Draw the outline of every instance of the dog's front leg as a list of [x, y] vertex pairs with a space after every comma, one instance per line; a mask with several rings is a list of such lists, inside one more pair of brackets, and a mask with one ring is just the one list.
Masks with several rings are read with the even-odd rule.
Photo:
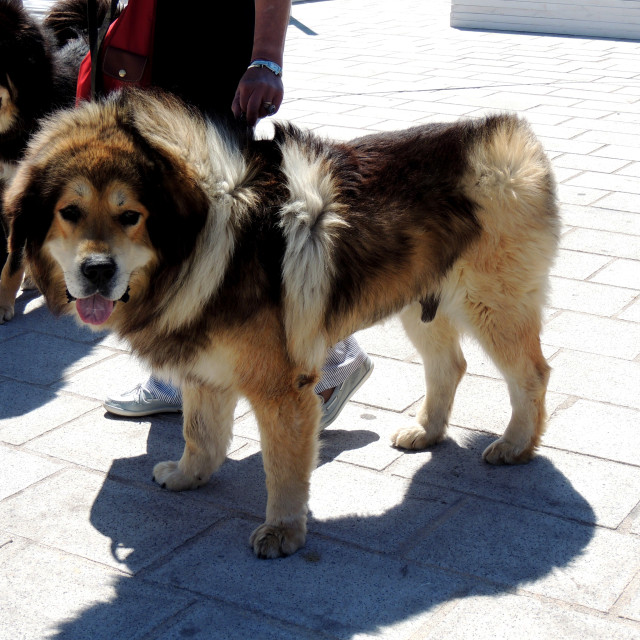
[[294, 391], [282, 398], [254, 404], [261, 434], [262, 450], [268, 494], [266, 521], [252, 533], [250, 542], [256, 555], [263, 558], [274, 558], [291, 554], [304, 545], [306, 537], [307, 506], [309, 494], [310, 477], [317, 461], [317, 434], [320, 416], [319, 400], [313, 391], [312, 385], [307, 385], [304, 389]]
[[164, 488], [176, 491], [196, 488], [205, 484], [213, 472], [217, 470], [224, 461], [231, 440], [234, 410], [237, 402], [237, 395], [233, 390], [201, 386], [197, 387], [185, 386], [183, 390], [183, 433], [185, 441], [184, 453], [180, 461], [167, 461], [156, 464], [153, 471], [155, 481]]
[[24, 276], [24, 268], [22, 263], [12, 258], [10, 253], [2, 270], [0, 278], [0, 324], [12, 319], [14, 315], [15, 300]]

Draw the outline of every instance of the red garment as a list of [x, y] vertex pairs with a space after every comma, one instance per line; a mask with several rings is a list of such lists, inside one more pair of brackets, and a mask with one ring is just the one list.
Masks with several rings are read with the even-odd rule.
[[[105, 36], [99, 55], [101, 91], [106, 94], [127, 85], [147, 86], [151, 84], [152, 62], [156, 6], [156, 0], [131, 0], [118, 17], [110, 26]], [[83, 100], [91, 100], [91, 70], [92, 64], [91, 55], [87, 54], [81, 64], [78, 77], [76, 97], [76, 104]]]

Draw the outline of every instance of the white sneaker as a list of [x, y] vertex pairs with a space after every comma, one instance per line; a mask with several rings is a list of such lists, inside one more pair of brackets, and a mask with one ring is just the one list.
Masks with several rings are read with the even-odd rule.
[[327, 401], [322, 406], [322, 414], [320, 422], [320, 428], [323, 429], [335, 421], [343, 408], [348, 401], [370, 376], [374, 366], [372, 360], [367, 356], [363, 364], [346, 379], [340, 386], [336, 387]]
[[118, 396], [106, 398], [103, 405], [106, 411], [116, 415], [128, 417], [140, 417], [162, 413], [180, 413], [182, 409], [182, 401], [180, 391], [170, 388], [176, 393], [162, 392], [147, 382], [138, 385], [133, 389]]

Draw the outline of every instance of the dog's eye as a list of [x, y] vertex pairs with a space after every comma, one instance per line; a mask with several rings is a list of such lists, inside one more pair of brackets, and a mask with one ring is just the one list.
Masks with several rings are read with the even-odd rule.
[[82, 215], [80, 208], [75, 205], [68, 205], [59, 211], [60, 216], [66, 221], [72, 224], [76, 224], [80, 219]]
[[122, 226], [133, 226], [137, 224], [140, 218], [141, 214], [136, 211], [129, 210], [119, 215], [118, 220]]

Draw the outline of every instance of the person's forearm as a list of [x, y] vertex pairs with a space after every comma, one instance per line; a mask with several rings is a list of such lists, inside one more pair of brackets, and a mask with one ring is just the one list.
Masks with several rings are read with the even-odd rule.
[[290, 14], [291, 0], [255, 0], [255, 23], [254, 44], [252, 54], [252, 60], [261, 59], [272, 61], [282, 66], [285, 39]]

